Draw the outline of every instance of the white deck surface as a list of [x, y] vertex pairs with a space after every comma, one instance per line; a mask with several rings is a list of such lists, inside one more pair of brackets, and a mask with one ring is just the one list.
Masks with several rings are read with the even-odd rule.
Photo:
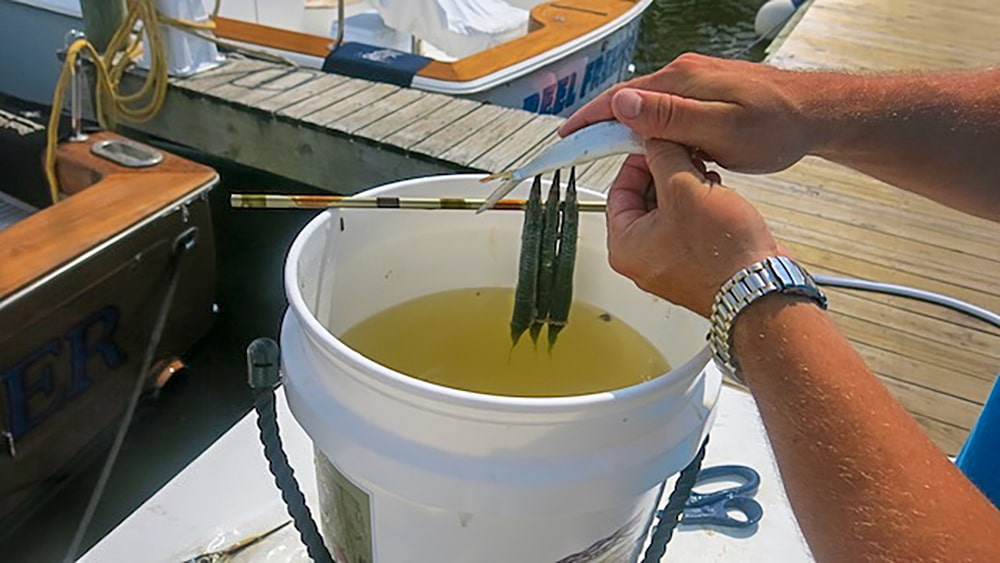
[[[201, 553], [221, 549], [275, 527], [289, 519], [268, 470], [257, 436], [255, 414], [250, 413], [87, 553], [80, 561], [94, 563], [133, 561], [178, 563]], [[668, 546], [665, 561], [780, 561], [787, 563], [812, 560], [787, 503], [756, 408], [748, 394], [724, 386], [704, 466], [735, 463], [751, 466], [759, 472], [763, 481], [756, 497], [766, 514], [752, 535], [699, 528], [679, 528]], [[289, 413], [283, 393], [279, 393], [279, 418], [284, 446], [312, 508], [317, 505], [311, 442]], [[292, 526], [288, 526], [266, 540], [242, 552], [230, 561], [300, 562], [308, 560]]]

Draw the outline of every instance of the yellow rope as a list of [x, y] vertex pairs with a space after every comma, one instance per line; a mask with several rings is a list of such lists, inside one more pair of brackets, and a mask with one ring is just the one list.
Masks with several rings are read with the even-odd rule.
[[[100, 54], [86, 39], [78, 39], [67, 49], [66, 58], [56, 85], [48, 128], [45, 161], [45, 172], [53, 204], [59, 201], [59, 188], [55, 162], [59, 120], [66, 86], [72, 76], [80, 53], [87, 52], [94, 66], [96, 79], [95, 104], [98, 121], [102, 128], [110, 129], [118, 122], [141, 123], [151, 120], [158, 112], [166, 97], [168, 82], [168, 61], [161, 24], [171, 25], [202, 36], [198, 31], [215, 29], [214, 22], [193, 22], [165, 16], [157, 11], [153, 0], [128, 0], [128, 10], [125, 20], [112, 37], [104, 53]], [[121, 79], [145, 46], [150, 58], [150, 67], [142, 86], [134, 92], [124, 93], [121, 89]], [[219, 4], [217, 0], [212, 15], [218, 14]], [[146, 45], [142, 45], [143, 30], [147, 38]]]

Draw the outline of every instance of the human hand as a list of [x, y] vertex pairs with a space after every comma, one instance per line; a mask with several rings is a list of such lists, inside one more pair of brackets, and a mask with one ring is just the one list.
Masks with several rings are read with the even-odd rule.
[[654, 73], [619, 84], [603, 93], [576, 112], [560, 127], [559, 134], [564, 136], [593, 123], [615, 119], [649, 138], [659, 138], [696, 148], [702, 158], [713, 161], [730, 170], [754, 173], [768, 173], [786, 168], [804, 156], [818, 141], [818, 130], [807, 123], [800, 106], [802, 91], [808, 87], [801, 79], [802, 74], [783, 70], [761, 64], [686, 54]]
[[692, 158], [688, 149], [674, 143], [652, 139], [646, 142], [646, 155], [633, 155], [628, 158], [611, 187], [607, 204], [607, 216], [609, 261], [613, 269], [631, 279], [642, 289], [708, 317], [716, 294], [724, 282], [741, 269], [770, 256], [785, 254], [776, 242], [761, 216], [751, 204], [735, 192], [722, 186], [716, 173], [706, 171], [703, 162]]

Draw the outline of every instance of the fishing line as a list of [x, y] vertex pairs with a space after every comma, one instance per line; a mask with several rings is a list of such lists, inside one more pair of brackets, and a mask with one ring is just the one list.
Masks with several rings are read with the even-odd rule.
[[138, 371], [130, 399], [110, 450], [82, 518], [78, 525], [64, 560], [67, 563], [72, 563], [75, 559], [86, 532], [101, 500], [109, 478], [119, 454], [152, 365], [153, 359], [161, 339], [180, 278], [182, 258], [197, 244], [197, 228], [192, 227], [184, 232], [175, 239], [173, 252], [170, 259], [171, 273], [141, 366]]

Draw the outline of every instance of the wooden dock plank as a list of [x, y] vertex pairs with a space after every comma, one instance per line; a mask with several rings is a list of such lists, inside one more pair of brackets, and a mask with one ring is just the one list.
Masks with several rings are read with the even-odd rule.
[[213, 69], [185, 78], [170, 78], [170, 84], [174, 87], [192, 92], [204, 93], [220, 85], [235, 81], [254, 73], [276, 67], [271, 63], [254, 60], [232, 59]]
[[816, 0], [810, 5], [776, 51], [771, 54], [769, 62], [781, 66], [801, 68], [847, 68], [869, 70], [925, 69], [974, 67], [996, 63], [996, 54], [1000, 48], [1000, 38], [995, 31], [1000, 22], [996, 3], [991, 0], [973, 0], [959, 4], [914, 0], [873, 1], [867, 0]]
[[[996, 301], [1000, 306], [1000, 292], [995, 283], [991, 284], [988, 276], [981, 276], [961, 267], [962, 277], [952, 280], [947, 279], [954, 273], [954, 268], [949, 268], [946, 262], [936, 263], [922, 259], [918, 256], [907, 256], [905, 250], [900, 252], [901, 245], [885, 248], [864, 239], [849, 238], [816, 229], [811, 226], [803, 227], [789, 221], [786, 216], [779, 221], [771, 221], [774, 231], [784, 238], [817, 248], [822, 248], [873, 264], [877, 264], [893, 269], [901, 274], [921, 277], [932, 281], [941, 279], [944, 286], [970, 292], [983, 294], [986, 301]], [[913, 250], [920, 249], [917, 245], [911, 244], [904, 247]], [[959, 267], [960, 261], [956, 258], [955, 267]]]
[[542, 152], [550, 147], [557, 142], [560, 138], [554, 129], [534, 146], [529, 149], [505, 167], [505, 169], [515, 169], [525, 164]]
[[910, 414], [922, 427], [931, 439], [945, 452], [949, 455], [956, 455], [960, 450], [968, 434], [968, 430], [953, 425], [942, 423], [911, 411]]
[[345, 80], [326, 91], [322, 95], [307, 97], [278, 111], [278, 115], [294, 120], [300, 120], [304, 117], [336, 103], [357, 93], [370, 86], [369, 82], [354, 80]]
[[[357, 142], [353, 139], [316, 126], [303, 126], [302, 122], [280, 113], [267, 112], [233, 103], [206, 94], [170, 87], [163, 112], [154, 119], [131, 127], [149, 135], [177, 142], [218, 158], [228, 159], [337, 193], [349, 195], [371, 186], [408, 177], [438, 174], [454, 171], [456, 167], [443, 161], [418, 158], [400, 151], [382, 150], [373, 144]], [[129, 73], [122, 84], [127, 91], [140, 87], [142, 76]], [[324, 95], [302, 100], [298, 103], [318, 101], [320, 106], [335, 102]], [[369, 82], [348, 79], [341, 86], [354, 85], [349, 88], [364, 88]], [[342, 89], [335, 96], [347, 95]]]
[[[853, 345], [864, 355], [878, 359], [868, 361], [870, 367], [879, 374], [913, 386], [911, 392], [933, 397], [948, 397], [961, 400], [973, 410], [973, 415], [982, 405], [982, 398], [988, 394], [992, 386], [992, 382], [974, 377], [956, 373], [948, 367], [937, 366], [897, 352], [898, 348], [892, 349], [872, 345], [867, 341], [851, 338]], [[964, 427], [969, 427], [963, 422], [972, 422], [946, 410], [933, 416], [937, 419]], [[928, 410], [924, 414], [932, 415]]]
[[549, 116], [535, 116], [532, 120], [490, 150], [474, 160], [470, 163], [471, 167], [491, 172], [499, 172], [513, 167], [516, 162], [536, 147], [544, 140], [551, 137], [563, 120]]
[[[972, 401], [980, 401], [989, 388], [996, 370], [996, 366], [990, 357], [970, 350], [954, 343], [943, 343], [917, 335], [900, 332], [892, 332], [868, 319], [848, 316], [835, 309], [831, 309], [831, 313], [841, 329], [849, 338], [887, 351], [891, 351], [911, 360], [953, 373], [955, 377], [942, 380], [936, 390]], [[949, 361], [957, 357], [961, 362]], [[936, 385], [925, 380], [925, 385]], [[907, 380], [919, 382], [920, 378]]]
[[445, 105], [450, 103], [453, 99], [445, 96], [425, 95], [414, 102], [401, 108], [396, 108], [389, 114], [357, 131], [357, 135], [375, 141], [382, 141], [391, 135], [412, 124], [421, 120], [440, 109]]
[[[907, 192], [893, 188], [897, 196], [904, 199], [879, 201], [867, 195], [852, 194], [849, 189], [843, 189], [834, 181], [800, 179], [796, 176], [781, 177], [778, 183], [763, 182], [756, 185], [766, 188], [782, 189], [789, 182], [825, 202], [853, 205], [856, 212], [858, 226], [876, 225], [898, 220], [921, 226], [935, 233], [935, 238], [921, 241], [926, 244], [933, 244], [947, 249], [949, 244], [938, 244], [937, 235], [951, 236], [964, 240], [973, 240], [984, 243], [988, 251], [996, 228], [987, 220], [967, 215]], [[989, 262], [996, 262], [1000, 252], [988, 252], [982, 258]]]
[[464, 165], [470, 165], [483, 155], [490, 152], [505, 139], [511, 136], [536, 117], [526, 112], [509, 112], [496, 121], [493, 125], [479, 132], [468, 140], [475, 141], [458, 143], [440, 155], [439, 158]]
[[970, 230], [963, 230], [957, 223], [949, 230], [945, 228], [946, 222], [942, 221], [938, 224], [898, 209], [883, 206], [873, 207], [856, 199], [841, 197], [836, 194], [820, 190], [810, 192], [798, 182], [782, 181], [779, 177], [766, 178], [742, 179], [728, 184], [754, 202], [761, 201], [788, 209], [797, 209], [813, 215], [834, 221], [859, 225], [875, 231], [914, 241], [973, 254], [991, 261], [998, 261], [998, 245], [990, 243], [989, 236]]
[[459, 99], [454, 99], [432, 111], [420, 118], [395, 131], [382, 139], [383, 143], [392, 146], [407, 148], [417, 144], [467, 114], [481, 107], [482, 103]]
[[486, 104], [461, 117], [440, 130], [430, 135], [423, 140], [407, 148], [411, 151], [437, 157], [455, 145], [470, 140], [488, 125], [500, 122], [501, 118], [508, 116], [514, 110]]
[[331, 74], [319, 73], [314, 75], [312, 79], [270, 98], [263, 100], [256, 104], [257, 108], [267, 112], [276, 112], [289, 107], [304, 100], [320, 97], [325, 97], [330, 90], [348, 80], [344, 77]]
[[955, 249], [930, 245], [852, 224], [836, 221], [802, 212], [796, 209], [782, 208], [757, 199], [755, 204], [764, 216], [769, 219], [772, 228], [780, 230], [786, 225], [807, 225], [811, 235], [818, 239], [824, 239], [837, 246], [899, 261], [936, 275], [946, 276], [949, 272], [962, 274], [954, 283], [980, 289], [988, 293], [997, 291], [989, 287], [991, 269], [996, 267], [996, 263], [983, 257], [963, 253]]
[[[911, 312], [920, 316], [927, 326], [920, 327], [928, 331], [937, 328], [933, 324], [938, 322], [953, 325], [961, 330], [970, 334], [982, 333], [989, 335], [1000, 335], [1000, 330], [982, 321], [971, 316], [942, 306], [913, 299], [878, 293], [859, 291], [856, 293], [860, 299], [867, 301], [870, 313], [874, 316], [885, 313], [880, 307], [884, 306], [903, 311]], [[842, 277], [856, 277], [855, 273], [847, 271], [838, 264], [822, 264], [806, 263], [815, 274], [825, 274]]]
[[352, 95], [342, 99], [334, 104], [325, 107], [317, 111], [300, 117], [301, 121], [323, 125], [327, 125], [361, 110], [366, 107], [399, 90], [398, 86], [382, 83], [376, 83], [361, 89]]
[[243, 77], [235, 81], [218, 86], [208, 91], [210, 95], [225, 99], [230, 102], [248, 106], [254, 106], [259, 102], [268, 99], [309, 80], [313, 77], [312, 73], [289, 70], [280, 69], [267, 69]]
[[[971, 238], [995, 248], [992, 243], [996, 234], [995, 223], [948, 208], [923, 197], [888, 185], [835, 164], [811, 158], [784, 172], [767, 176], [740, 176], [741, 182], [789, 192], [803, 198], [850, 205], [858, 216], [874, 217], [883, 224], [889, 217], [927, 228], [940, 235], [953, 235], [964, 240]], [[1000, 257], [1000, 250], [996, 250], [990, 255]]]
[[996, 297], [982, 295], [975, 291], [953, 285], [945, 281], [899, 271], [890, 266], [867, 261], [842, 253], [804, 243], [781, 232], [778, 236], [783, 244], [795, 257], [808, 264], [817, 266], [813, 270], [820, 274], [826, 270], [825, 264], [836, 264], [851, 276], [863, 279], [884, 281], [940, 293], [987, 307], [1000, 302]]
[[367, 126], [387, 117], [428, 95], [418, 90], [404, 88], [396, 91], [356, 111], [329, 123], [329, 126], [333, 129], [347, 133], [354, 133]]
[[[259, 71], [251, 73], [228, 83], [205, 91], [211, 93], [223, 90], [228, 86], [236, 86], [242, 89], [235, 92], [241, 96], [246, 90], [254, 88], [265, 83], [273, 80], [288, 73], [288, 69], [277, 67], [270, 67]], [[217, 97], [227, 97], [224, 93]]]
[[855, 347], [873, 370], [900, 401], [907, 410], [943, 422], [965, 428], [972, 427], [982, 407], [982, 402], [973, 402], [930, 391], [918, 386], [886, 375], [888, 369], [893, 372], [899, 371], [893, 364], [899, 360], [895, 355], [886, 353], [855, 342]]

